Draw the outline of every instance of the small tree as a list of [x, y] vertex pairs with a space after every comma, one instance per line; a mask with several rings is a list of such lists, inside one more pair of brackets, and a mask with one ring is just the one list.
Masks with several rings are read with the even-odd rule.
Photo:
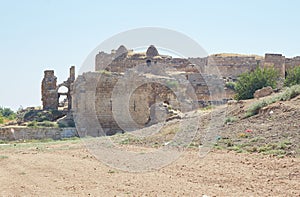
[[290, 68], [287, 72], [287, 76], [284, 83], [285, 86], [292, 86], [298, 84], [300, 84], [300, 66], [296, 66], [298, 67], [295, 67], [291, 69]]
[[1, 113], [0, 116], [0, 124], [3, 124], [4, 123], [4, 119]]
[[15, 115], [14, 110], [13, 112], [10, 108], [6, 108], [0, 107], [0, 113], [3, 117], [7, 118], [11, 118], [15, 117]]
[[256, 90], [257, 90], [267, 86], [271, 86], [272, 88], [276, 88], [277, 82], [279, 78], [279, 72], [272, 67], [273, 68], [263, 68], [257, 67], [254, 71], [241, 74], [238, 78], [237, 82], [235, 86], [236, 95], [235, 97], [237, 100], [254, 98], [252, 97]]

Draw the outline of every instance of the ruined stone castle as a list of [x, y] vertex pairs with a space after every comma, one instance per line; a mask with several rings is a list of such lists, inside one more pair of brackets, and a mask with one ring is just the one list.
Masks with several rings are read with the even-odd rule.
[[[67, 103], [67, 110], [71, 110], [72, 106], [72, 99], [71, 92], [75, 78], [75, 66], [71, 66], [70, 71], [69, 78], [65, 81], [60, 84], [57, 84], [57, 78], [54, 74], [54, 70], [48, 70], [44, 71], [44, 78], [43, 78], [41, 87], [42, 101], [43, 109], [45, 110], [54, 109], [52, 110], [57, 110], [59, 106], [59, 98], [62, 96], [66, 96], [67, 98], [68, 99], [64, 102]], [[67, 92], [61, 92], [59, 88], [64, 87], [67, 89]]]
[[[146, 52], [138, 53], [128, 49], [124, 46], [120, 46], [117, 50], [112, 50], [110, 54], [100, 51], [95, 58], [95, 70], [78, 76], [75, 81], [75, 69], [71, 66], [69, 79], [58, 85], [53, 71], [46, 71], [42, 83], [42, 100], [44, 109], [58, 109], [59, 105], [59, 97], [65, 95], [68, 110], [74, 113], [79, 132], [83, 132], [87, 135], [97, 136], [105, 134], [110, 135], [118, 132], [136, 130], [163, 120], [169, 115], [164, 116], [162, 111], [169, 111], [161, 107], [170, 108], [174, 111], [188, 111], [193, 109], [211, 104], [223, 103], [232, 98], [234, 93], [232, 90], [225, 88], [225, 83], [229, 81], [235, 81], [240, 74], [247, 71], [251, 71], [258, 67], [268, 67], [272, 66], [280, 72], [281, 78], [284, 78], [288, 69], [300, 65], [300, 57], [290, 58], [286, 58], [280, 54], [265, 54], [265, 57], [249, 56], [233, 56], [213, 55], [202, 58], [195, 57], [185, 58], [174, 58], [168, 55], [164, 55], [159, 53], [155, 46], [151, 45]], [[68, 92], [60, 92], [59, 89], [63, 86], [67, 88]]]

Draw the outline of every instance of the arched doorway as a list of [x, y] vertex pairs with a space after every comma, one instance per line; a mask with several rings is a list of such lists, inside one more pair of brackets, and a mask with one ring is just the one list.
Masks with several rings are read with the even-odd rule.
[[58, 99], [59, 107], [63, 107], [64, 109], [66, 106], [69, 111], [71, 108], [71, 97], [69, 89], [65, 84], [60, 84], [58, 87], [57, 91], [58, 95]]

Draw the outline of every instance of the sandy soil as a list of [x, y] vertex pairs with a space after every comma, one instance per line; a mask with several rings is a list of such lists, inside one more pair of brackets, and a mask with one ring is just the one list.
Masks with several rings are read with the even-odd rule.
[[[245, 112], [256, 100], [251, 100], [217, 108], [211, 112], [200, 112], [201, 119], [197, 135], [192, 146], [177, 160], [171, 164], [156, 171], [141, 173], [124, 172], [105, 165], [95, 158], [86, 148], [80, 140], [56, 141], [41, 143], [21, 143], [6, 145], [0, 144], [0, 196], [205, 196], [300, 196], [300, 159], [299, 155], [300, 129], [299, 121], [300, 117], [300, 96], [289, 101], [283, 102], [277, 102], [261, 109], [257, 115], [244, 119]], [[116, 135], [110, 138], [115, 143], [126, 149], [142, 149], [146, 152], [158, 146], [163, 146], [174, 137], [179, 123], [193, 118], [197, 113], [192, 112], [181, 120], [173, 120], [167, 123], [165, 129], [144, 140], [133, 138], [126, 134]], [[214, 121], [212, 125], [216, 131], [220, 131], [216, 147], [222, 150], [214, 150], [203, 158], [198, 157], [197, 147], [203, 138], [203, 134], [212, 117], [210, 113], [214, 113], [217, 120], [223, 117], [235, 117], [236, 121], [225, 124], [223, 120]], [[154, 125], [150, 130], [156, 132], [158, 128]]]
[[120, 171], [104, 165], [90, 154], [79, 140], [78, 141], [54, 142], [39, 144], [20, 144], [0, 147], [0, 196], [7, 196], [200, 196], [204, 195], [213, 196], [300, 196], [300, 158], [281, 158], [266, 156], [259, 154], [238, 153], [216, 150], [208, 154], [204, 159], [199, 159], [197, 149], [188, 150], [180, 159], [157, 171], [142, 173], [133, 173]]

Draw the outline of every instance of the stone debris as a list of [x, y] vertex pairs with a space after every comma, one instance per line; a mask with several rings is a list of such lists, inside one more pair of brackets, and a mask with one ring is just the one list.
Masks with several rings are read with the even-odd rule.
[[254, 94], [254, 98], [261, 98], [272, 94], [273, 92], [273, 88], [269, 86], [263, 88], [262, 89], [256, 90]]

